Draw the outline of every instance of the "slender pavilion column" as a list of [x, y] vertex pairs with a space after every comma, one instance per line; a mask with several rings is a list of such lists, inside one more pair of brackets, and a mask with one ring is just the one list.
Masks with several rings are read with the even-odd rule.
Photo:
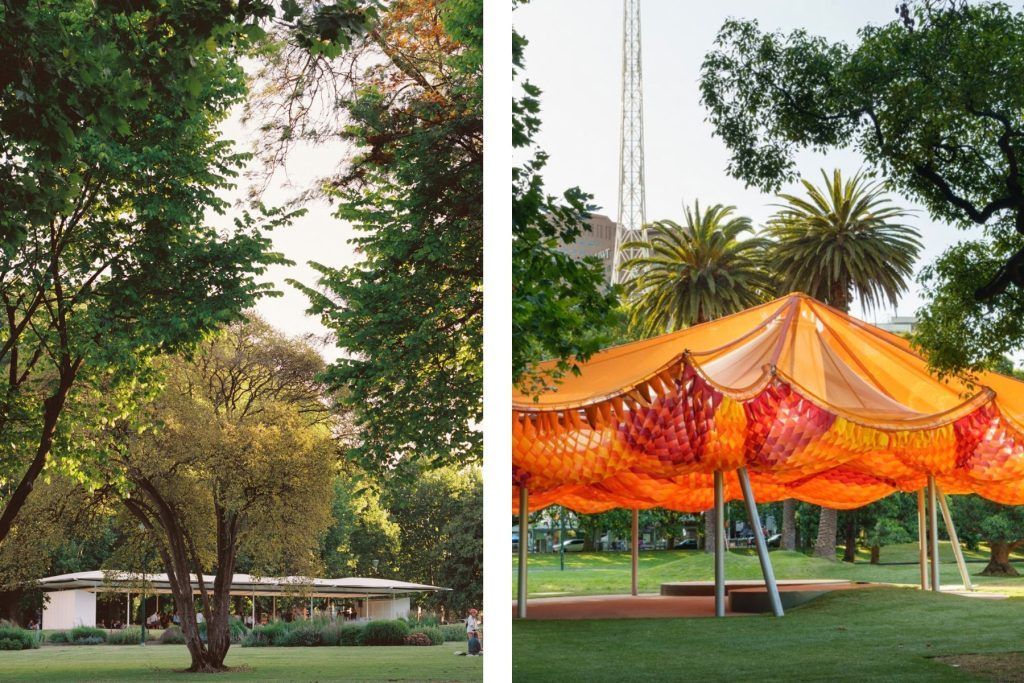
[[725, 568], [724, 564], [725, 548], [724, 523], [724, 488], [723, 473], [717, 469], [714, 473], [714, 513], [715, 533], [714, 544], [715, 566], [715, 609], [716, 617], [725, 617]]
[[753, 528], [754, 536], [762, 572], [774, 615], [781, 618], [784, 614], [779, 593], [762, 528], [754, 496], [746, 468], [741, 468], [737, 471], [745, 502], [749, 520]]
[[631, 594], [634, 596], [638, 595], [638, 563], [639, 541], [638, 508], [632, 508], [632, 539], [631, 544], [632, 548], [631, 561], [632, 580], [631, 581]]
[[940, 487], [936, 483], [936, 490], [938, 499], [946, 528], [949, 535], [959, 572], [962, 578], [964, 586], [966, 590], [973, 591], [973, 586], [968, 573], [956, 531], [950, 513], [947, 500]]
[[528, 490], [526, 486], [520, 485], [519, 514], [519, 544], [518, 589], [517, 616], [521, 619], [525, 619], [527, 615], [527, 575], [528, 513]]
[[927, 521], [925, 507], [925, 493], [923, 488], [917, 492], [918, 504], [919, 549], [920, 584], [923, 591], [929, 589], [927, 556]]
[[929, 525], [929, 534], [931, 545], [931, 590], [934, 592], [940, 592], [939, 561], [938, 532], [936, 490], [934, 475], [929, 475], [928, 480], [928, 503]]

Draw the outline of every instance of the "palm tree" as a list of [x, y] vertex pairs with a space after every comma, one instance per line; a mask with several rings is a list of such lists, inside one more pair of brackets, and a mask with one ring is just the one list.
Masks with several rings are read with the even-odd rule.
[[684, 226], [668, 220], [654, 222], [647, 227], [647, 239], [626, 244], [623, 248], [643, 250], [644, 255], [626, 261], [621, 267], [632, 276], [623, 283], [629, 305], [631, 326], [647, 335], [674, 331], [739, 311], [764, 301], [772, 294], [775, 284], [763, 266], [767, 241], [757, 237], [741, 238], [744, 233], [753, 232], [751, 219], [732, 215], [736, 207], [717, 204], [702, 212], [697, 201], [692, 209], [684, 207]]
[[[665, 219], [647, 226], [647, 240], [626, 243], [625, 248], [642, 250], [645, 255], [626, 261], [622, 267], [632, 275], [625, 283], [630, 315], [630, 326], [646, 335], [673, 331], [743, 310], [764, 301], [772, 295], [776, 283], [763, 267], [767, 240], [756, 237], [740, 238], [744, 233], [753, 232], [750, 218], [734, 216], [735, 207], [716, 204], [702, 213], [698, 201], [692, 210], [684, 206], [685, 226]], [[705, 550], [711, 553], [714, 543], [713, 510], [705, 511]]]
[[[824, 185], [820, 190], [807, 180], [802, 180], [807, 196], [779, 195], [784, 202], [768, 224], [766, 234], [772, 241], [768, 256], [784, 291], [801, 291], [846, 313], [855, 296], [869, 309], [885, 303], [895, 306], [901, 293], [906, 291], [921, 245], [917, 231], [899, 222], [908, 213], [888, 201], [883, 184], [870, 181], [859, 172], [844, 182], [840, 171], [835, 169], [831, 178], [822, 170]], [[837, 511], [822, 507], [814, 554], [834, 561], [837, 529]], [[792, 522], [793, 500], [784, 502], [783, 520]], [[852, 560], [848, 541], [846, 559]], [[793, 537], [784, 530], [783, 538]]]
[[800, 291], [846, 312], [855, 296], [869, 309], [886, 303], [896, 306], [900, 294], [905, 292], [921, 245], [918, 231], [897, 222], [909, 212], [890, 203], [882, 183], [872, 183], [860, 172], [844, 182], [838, 168], [830, 180], [823, 169], [824, 188], [819, 190], [808, 180], [801, 181], [807, 193], [807, 198], [786, 194], [779, 195], [785, 202], [769, 221], [765, 235], [774, 241], [768, 256], [785, 292]]

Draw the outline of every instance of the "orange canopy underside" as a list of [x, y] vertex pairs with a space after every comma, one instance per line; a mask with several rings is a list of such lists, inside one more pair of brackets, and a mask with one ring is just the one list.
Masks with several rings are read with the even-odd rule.
[[[513, 510], [518, 511], [518, 485], [529, 488], [531, 511], [557, 503], [586, 514], [618, 507], [662, 507], [683, 511], [700, 511], [712, 506], [712, 473], [747, 467], [759, 502], [790, 498], [841, 509], [856, 508], [900, 490], [919, 490], [931, 473], [946, 493], [975, 493], [1008, 505], [1024, 503], [1024, 383], [993, 373], [982, 373], [973, 384], [961, 379], [937, 380], [906, 340], [855, 319], [802, 294], [791, 295], [704, 325], [599, 352], [553, 390], [534, 398], [513, 390]], [[735, 475], [726, 476], [726, 497], [740, 497]]]

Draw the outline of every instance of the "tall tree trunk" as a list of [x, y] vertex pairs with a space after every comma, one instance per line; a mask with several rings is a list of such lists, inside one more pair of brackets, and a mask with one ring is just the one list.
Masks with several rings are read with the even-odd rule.
[[[230, 572], [227, 577], [228, 585], [210, 601], [202, 577], [202, 567], [191, 541], [180, 525], [174, 511], [146, 477], [137, 477], [132, 480], [140, 489], [147, 502], [143, 503], [129, 498], [122, 498], [123, 505], [149, 529], [159, 535], [156, 545], [167, 572], [183, 636], [191, 658], [190, 672], [216, 672], [225, 670], [223, 662], [227, 652], [222, 634], [227, 625], [227, 613], [230, 579]], [[197, 575], [204, 602], [203, 612], [207, 625], [207, 644], [202, 641], [196, 616], [191, 574]], [[221, 540], [220, 521], [218, 518], [218, 559], [221, 559]], [[232, 571], [234, 561], [232, 554], [228, 568]], [[221, 580], [223, 572], [219, 570], [217, 580]], [[208, 645], [213, 642], [213, 651]]]
[[704, 536], [704, 551], [710, 553], [714, 553], [715, 537], [715, 526], [714, 521], [715, 511], [713, 507], [703, 512], [705, 533]]
[[792, 551], [796, 551], [797, 547], [795, 514], [796, 510], [796, 500], [790, 498], [783, 501], [781, 540], [781, 549]]
[[1020, 545], [1020, 542], [1000, 542], [994, 541], [989, 544], [991, 549], [989, 562], [985, 568], [981, 573], [988, 576], [1018, 576], [1019, 572], [1014, 568], [1010, 561], [1010, 553]]
[[822, 507], [820, 511], [818, 531], [817, 537], [814, 548], [814, 556], [832, 561], [836, 561], [837, 515], [837, 511], [830, 508]]
[[17, 515], [25, 504], [30, 493], [34, 487], [34, 483], [43, 470], [54, 440], [59, 419], [67, 399], [68, 394], [83, 361], [79, 360], [72, 364], [65, 362], [61, 370], [60, 384], [57, 391], [43, 401], [43, 422], [37, 449], [32, 461], [0, 514], [0, 544], [7, 537]]
[[851, 511], [847, 513], [844, 527], [845, 535], [845, 545], [843, 561], [853, 563], [856, 558], [856, 513]]
[[213, 600], [207, 622], [207, 665], [221, 671], [225, 668], [223, 663], [230, 647], [230, 589], [236, 558], [237, 522], [233, 515], [226, 513], [220, 505], [214, 505], [217, 522], [217, 572], [214, 582]]

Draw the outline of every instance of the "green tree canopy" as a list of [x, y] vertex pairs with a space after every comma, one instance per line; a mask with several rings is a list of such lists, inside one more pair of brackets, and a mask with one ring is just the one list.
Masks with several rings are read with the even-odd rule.
[[1024, 506], [1007, 506], [998, 504], [975, 495], [950, 497], [951, 516], [961, 538], [969, 545], [975, 547], [981, 542], [987, 542], [990, 548], [990, 559], [982, 574], [989, 575], [1018, 575], [1017, 571], [1010, 562], [1010, 553], [1024, 546]]
[[765, 253], [768, 243], [765, 239], [742, 235], [753, 231], [750, 219], [734, 215], [735, 207], [716, 204], [702, 211], [698, 201], [693, 208], [685, 207], [685, 223], [681, 225], [669, 220], [657, 221], [647, 226], [647, 240], [627, 243], [626, 248], [642, 250], [646, 254], [623, 263], [623, 269], [633, 275], [624, 284], [632, 326], [647, 336], [673, 331], [735, 313], [767, 300], [774, 292], [774, 280], [765, 266]]
[[450, 616], [463, 613], [471, 607], [479, 608], [482, 603], [483, 557], [483, 501], [482, 474], [478, 465], [463, 468], [447, 467], [421, 473], [419, 477], [383, 482], [383, 500], [401, 534], [401, 551], [398, 561], [398, 573], [407, 580], [418, 580], [433, 585], [448, 587], [453, 591], [433, 594], [425, 599], [428, 606], [445, 608]]
[[[230, 582], [240, 553], [245, 553], [255, 574], [310, 576], [317, 573], [319, 541], [329, 523], [333, 477], [337, 453], [331, 441], [331, 421], [322, 386], [316, 378], [323, 365], [319, 355], [305, 344], [288, 339], [257, 319], [230, 325], [226, 331], [203, 342], [190, 359], [176, 357], [162, 363], [167, 388], [137, 414], [112, 426], [109, 430], [109, 482], [104, 491], [149, 531], [149, 538], [165, 568], [195, 671], [221, 670], [229, 645]], [[205, 643], [201, 638], [193, 602], [192, 573], [198, 576], [201, 609], [207, 626]], [[201, 578], [203, 573], [215, 575], [212, 587]]]
[[463, 463], [479, 460], [483, 438], [474, 425], [482, 419], [482, 3], [478, 0], [401, 0], [376, 13], [345, 50], [311, 53], [290, 29], [275, 34], [275, 47], [267, 52], [248, 111], [266, 135], [259, 154], [274, 168], [298, 142], [339, 142], [354, 153], [335, 175], [323, 178], [317, 193], [336, 205], [335, 217], [351, 223], [360, 235], [351, 241], [361, 258], [355, 265], [339, 268], [313, 263], [320, 276], [316, 283], [291, 282], [310, 298], [311, 310], [330, 329], [343, 356], [326, 370], [325, 377], [351, 409], [360, 434], [351, 454], [366, 468], [384, 472], [399, 462]]
[[[536, 148], [532, 140], [540, 128], [540, 89], [522, 77], [527, 39], [513, 30], [513, 85], [519, 89], [512, 101], [512, 142], [514, 150], [528, 158], [512, 168], [512, 265], [513, 269], [512, 304], [512, 379], [529, 391], [538, 391], [550, 385], [605, 345], [615, 324], [617, 299], [614, 292], [604, 290], [603, 268], [596, 258], [577, 260], [558, 249], [560, 244], [570, 244], [589, 228], [586, 221], [594, 207], [589, 204], [591, 197], [577, 188], [571, 188], [558, 197], [546, 194], [542, 173], [547, 160], [546, 153]], [[557, 360], [555, 370], [544, 377], [531, 369], [539, 360]]]
[[837, 168], [830, 177], [822, 170], [823, 188], [816, 187], [809, 180], [801, 179], [807, 197], [788, 194], [779, 195], [784, 202], [769, 221], [765, 234], [772, 242], [766, 257], [776, 273], [783, 293], [799, 290], [846, 312], [856, 296], [868, 309], [885, 304], [895, 306], [913, 274], [913, 267], [921, 247], [917, 231], [898, 222], [907, 213], [889, 201], [881, 184], [869, 182], [860, 172], [845, 180]]
[[[245, 77], [238, 61], [252, 43], [246, 27], [260, 15], [258, 6], [226, 12], [219, 6], [168, 4], [125, 7], [76, 1], [69, 3], [6, 3], [0, 10], [0, 64], [0, 177], [5, 195], [0, 221], [8, 238], [0, 256], [0, 363], [4, 368], [0, 394], [0, 432], [10, 436], [0, 446], [0, 543], [6, 536], [53, 449], [79, 432], [61, 421], [67, 404], [79, 393], [102, 391], [110, 396], [110, 377], [127, 380], [152, 356], [184, 349], [212, 330], [236, 317], [270, 288], [257, 280], [269, 264], [283, 262], [271, 249], [265, 231], [288, 220], [282, 212], [240, 212], [232, 228], [220, 231], [208, 225], [207, 214], [225, 214], [228, 205], [217, 195], [230, 188], [246, 157], [218, 136], [219, 126], [245, 93]], [[63, 458], [87, 460], [92, 452], [86, 443], [62, 448]], [[115, 417], [125, 409], [108, 400], [107, 413]]]
[[1018, 86], [1024, 76], [1024, 13], [1003, 3], [916, 2], [900, 5], [901, 17], [886, 24], [860, 28], [856, 45], [831, 42], [803, 31], [764, 33], [754, 21], [728, 20], [720, 30], [715, 48], [704, 57], [700, 90], [712, 124], [732, 153], [728, 172], [750, 184], [773, 191], [795, 175], [794, 153], [802, 149], [855, 148], [872, 168], [891, 182], [894, 189], [921, 202], [935, 219], [960, 227], [984, 226], [984, 237], [952, 247], [923, 277], [929, 304], [923, 311], [918, 341], [929, 353], [930, 363], [939, 370], [979, 369], [1015, 347], [1024, 335], [1022, 297], [1010, 284], [1024, 285], [1024, 173], [1021, 169], [1024, 140], [1024, 94]]

